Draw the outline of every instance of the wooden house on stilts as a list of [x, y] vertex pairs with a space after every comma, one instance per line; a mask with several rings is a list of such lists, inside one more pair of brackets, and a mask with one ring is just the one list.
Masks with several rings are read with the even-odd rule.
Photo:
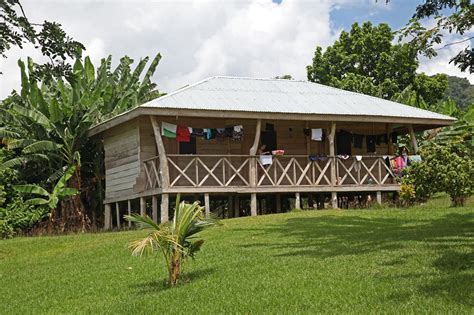
[[[293, 201], [292, 207], [301, 208], [301, 196], [316, 196], [334, 208], [338, 207], [341, 197], [372, 193], [376, 202], [381, 202], [383, 193], [399, 191], [391, 159], [399, 153], [397, 142], [400, 138], [411, 139], [408, 154], [416, 154], [417, 145], [414, 133], [451, 124], [454, 118], [374, 97], [304, 81], [229, 77], [212, 77], [144, 104], [93, 127], [89, 136], [102, 138], [105, 152], [105, 228], [121, 227], [123, 214], [129, 211], [149, 213], [156, 222], [169, 220], [169, 198], [177, 194], [203, 199], [207, 213], [215, 209], [210, 209], [210, 198], [223, 198], [229, 200], [226, 216], [257, 215], [259, 199], [270, 200], [271, 211], [282, 211], [282, 196], [292, 195]], [[136, 202], [138, 209], [131, 209]]]

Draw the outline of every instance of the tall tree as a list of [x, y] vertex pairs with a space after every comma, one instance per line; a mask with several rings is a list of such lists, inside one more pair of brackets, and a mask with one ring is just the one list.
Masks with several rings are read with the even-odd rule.
[[353, 24], [350, 32], [342, 31], [338, 40], [324, 51], [322, 47], [317, 47], [313, 59], [312, 64], [307, 66], [307, 74], [308, 80], [319, 83], [388, 99], [413, 82], [416, 75], [415, 71], [419, 65], [416, 59], [416, 52], [409, 44], [392, 44], [394, 35], [387, 23], [374, 26], [369, 22], [365, 22], [361, 26], [357, 23]]
[[37, 77], [50, 78], [53, 76], [58, 77], [71, 74], [71, 65], [67, 62], [67, 58], [80, 58], [82, 50], [86, 48], [79, 42], [74, 40], [65, 33], [60, 24], [55, 22], [45, 21], [42, 23], [34, 23], [29, 20], [21, 3], [20, 0], [0, 0], [0, 55], [6, 59], [6, 52], [13, 47], [23, 48], [24, 44], [29, 43], [31, 44], [50, 60], [44, 64], [35, 64], [34, 73]]
[[417, 74], [416, 70], [418, 66], [417, 52], [411, 44], [393, 44], [394, 33], [386, 23], [374, 26], [369, 22], [364, 22], [361, 27], [357, 22], [353, 24], [350, 32], [341, 32], [339, 39], [332, 45], [328, 47], [323, 51], [322, 47], [317, 47], [311, 65], [307, 65], [307, 76], [310, 81], [388, 99], [392, 99], [408, 88], [415, 91], [417, 99], [423, 99], [430, 102], [436, 102], [443, 94], [447, 84], [446, 77], [442, 75], [431, 78], [423, 74]]
[[[411, 42], [420, 53], [430, 58], [436, 56], [438, 48], [433, 47], [443, 42], [443, 33], [454, 33], [464, 37], [461, 39], [453, 42], [445, 43], [442, 48], [452, 45], [459, 45], [463, 48], [449, 61], [457, 66], [463, 71], [474, 72], [474, 47], [470, 46], [470, 42], [474, 37], [472, 34], [472, 29], [474, 25], [474, 4], [469, 0], [425, 0], [423, 3], [417, 6], [414, 15], [405, 28], [400, 31], [401, 38], [408, 36], [412, 38]], [[422, 25], [422, 19], [434, 17], [435, 25], [431, 27], [426, 27]]]

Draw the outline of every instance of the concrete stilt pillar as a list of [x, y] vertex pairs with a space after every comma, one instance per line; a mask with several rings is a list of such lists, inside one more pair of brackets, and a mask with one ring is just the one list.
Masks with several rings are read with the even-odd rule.
[[276, 194], [276, 211], [277, 213], [281, 213], [282, 209], [281, 208], [281, 196], [280, 194]]
[[[129, 200], [127, 201], [127, 205], [128, 215], [130, 216], [132, 212], [131, 209], [131, 200]], [[128, 221], [128, 227], [131, 227], [132, 226], [132, 222], [130, 221]]]
[[382, 203], [382, 195], [381, 191], [377, 191], [376, 194], [376, 200], [379, 205], [383, 204]]
[[152, 198], [152, 218], [155, 223], [158, 223], [158, 197], [155, 195], [153, 195]]
[[331, 201], [332, 207], [333, 209], [337, 209], [338, 207], [338, 205], [337, 192], [332, 192], [331, 195]]
[[111, 208], [111, 204], [105, 204], [104, 219], [104, 229], [106, 230], [110, 230], [112, 227]]
[[257, 216], [257, 197], [255, 193], [252, 193], [251, 196], [250, 208], [251, 216]]
[[301, 204], [300, 193], [295, 193], [295, 208], [297, 209], [301, 209]]
[[120, 229], [121, 227], [120, 209], [119, 203], [120, 202], [116, 202], [115, 205], [116, 205], [115, 209], [116, 207], [116, 216], [117, 228]]
[[163, 223], [168, 221], [169, 219], [169, 195], [167, 194], [162, 194], [161, 197], [161, 215], [160, 222]]

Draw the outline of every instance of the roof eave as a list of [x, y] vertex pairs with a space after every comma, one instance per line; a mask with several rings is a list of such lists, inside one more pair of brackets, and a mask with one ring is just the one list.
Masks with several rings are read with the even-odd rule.
[[156, 115], [178, 117], [192, 117], [207, 118], [205, 117], [220, 118], [253, 119], [297, 120], [313, 121], [360, 122], [374, 122], [383, 123], [402, 124], [425, 125], [430, 126], [428, 129], [450, 125], [457, 120], [451, 117], [446, 119], [436, 118], [395, 117], [391, 116], [346, 115], [326, 114], [279, 113], [240, 111], [204, 110], [153, 107], [151, 106], [140, 106], [116, 116], [89, 129], [88, 136], [92, 137], [114, 127], [143, 115]]

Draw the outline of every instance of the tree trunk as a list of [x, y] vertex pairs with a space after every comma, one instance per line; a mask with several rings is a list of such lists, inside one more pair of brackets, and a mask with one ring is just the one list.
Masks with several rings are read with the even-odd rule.
[[60, 227], [61, 232], [67, 231], [78, 231], [85, 232], [90, 226], [90, 221], [86, 215], [85, 208], [81, 199], [80, 190], [81, 192], [81, 179], [80, 166], [78, 165], [73, 176], [69, 181], [69, 186], [78, 190], [79, 194], [65, 198], [65, 199], [62, 203], [62, 213]]
[[180, 277], [181, 271], [181, 261], [178, 257], [177, 259], [173, 258], [171, 262], [171, 267], [170, 276], [169, 283], [170, 281], [170, 286], [176, 286]]

